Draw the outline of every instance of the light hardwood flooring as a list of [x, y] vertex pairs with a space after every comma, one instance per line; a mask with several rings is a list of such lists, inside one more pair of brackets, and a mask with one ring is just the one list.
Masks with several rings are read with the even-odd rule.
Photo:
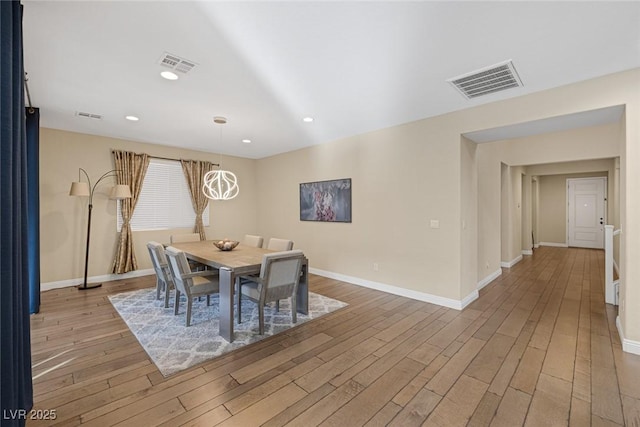
[[107, 299], [108, 295], [154, 285], [155, 276], [105, 283], [102, 288], [86, 291], [68, 288], [43, 292], [41, 312], [31, 317], [35, 409], [56, 410], [56, 421], [29, 421], [27, 425], [146, 426], [207, 426], [212, 425], [263, 426], [415, 426], [420, 425], [565, 426], [640, 426], [640, 356], [623, 353], [615, 325], [616, 309], [603, 301], [603, 251], [544, 247], [514, 266], [480, 292], [480, 298], [461, 312], [312, 275], [309, 282], [311, 291], [350, 303], [346, 308], [283, 333], [164, 379]]

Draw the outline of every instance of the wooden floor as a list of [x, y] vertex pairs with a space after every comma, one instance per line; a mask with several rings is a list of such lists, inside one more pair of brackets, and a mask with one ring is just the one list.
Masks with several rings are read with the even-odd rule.
[[640, 426], [640, 356], [623, 353], [615, 325], [616, 309], [603, 302], [603, 255], [602, 251], [544, 247], [514, 266], [480, 292], [480, 298], [461, 312], [312, 275], [310, 290], [351, 304], [342, 310], [164, 379], [109, 302], [107, 295], [154, 285], [154, 276], [106, 283], [102, 288], [88, 291], [69, 288], [43, 292], [41, 312], [31, 318], [35, 409], [55, 410], [56, 421], [29, 421], [26, 425], [146, 426], [219, 425], [258, 426], [340, 426], [490, 425], [494, 426], [613, 425]]

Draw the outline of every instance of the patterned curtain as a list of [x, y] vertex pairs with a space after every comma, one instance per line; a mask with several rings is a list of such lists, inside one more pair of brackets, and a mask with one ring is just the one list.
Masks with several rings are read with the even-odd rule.
[[129, 185], [132, 197], [129, 199], [123, 199], [120, 204], [123, 223], [113, 265], [112, 272], [116, 274], [120, 274], [135, 270], [137, 269], [137, 262], [134, 251], [130, 221], [134, 211], [142, 186], [149, 163], [149, 155], [115, 150], [113, 151], [117, 181], [118, 184], [125, 184]]
[[200, 240], [206, 240], [206, 235], [203, 223], [202, 215], [208, 204], [209, 200], [202, 191], [205, 174], [212, 169], [212, 163], [207, 161], [181, 160], [183, 171], [190, 191], [193, 208], [196, 214], [194, 233], [200, 233]]

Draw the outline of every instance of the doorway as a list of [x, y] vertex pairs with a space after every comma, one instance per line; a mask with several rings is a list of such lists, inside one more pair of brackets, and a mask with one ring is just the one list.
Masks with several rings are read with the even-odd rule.
[[607, 183], [607, 177], [596, 177], [594, 178], [577, 178], [567, 179], [567, 218], [568, 246], [573, 247], [604, 249], [604, 226], [606, 222], [606, 210], [607, 197], [606, 193]]

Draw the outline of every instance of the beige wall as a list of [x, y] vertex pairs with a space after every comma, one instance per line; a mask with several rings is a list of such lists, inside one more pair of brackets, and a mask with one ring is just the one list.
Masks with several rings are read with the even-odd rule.
[[[332, 142], [260, 160], [258, 164], [258, 176], [261, 213], [258, 220], [261, 232], [266, 235], [278, 235], [291, 238], [310, 258], [310, 267], [372, 282], [457, 300], [462, 299], [460, 283], [461, 266], [460, 247], [460, 195], [460, 132], [456, 133], [452, 116], [443, 116]], [[299, 183], [339, 178], [352, 178], [353, 222], [348, 224], [308, 222], [299, 221]], [[430, 228], [431, 219], [439, 221], [439, 228]], [[379, 270], [374, 272], [373, 263], [378, 263]]]
[[[93, 183], [104, 173], [114, 168], [111, 149], [120, 149], [173, 158], [204, 159], [219, 163], [221, 156], [215, 154], [198, 152], [162, 146], [49, 129], [40, 129], [40, 198], [41, 220], [41, 279], [43, 283], [77, 279], [83, 276], [85, 255], [88, 199], [68, 196], [70, 182], [78, 180], [78, 168], [85, 168]], [[257, 232], [255, 161], [231, 157], [221, 157], [224, 167], [235, 172], [241, 187], [241, 192], [236, 199], [225, 202], [211, 202], [210, 207], [210, 225], [205, 232], [212, 238], [223, 236], [239, 239], [249, 232]], [[114, 181], [109, 178], [97, 188], [93, 203], [89, 272], [89, 277], [110, 274], [116, 245], [116, 202], [109, 199], [106, 193]], [[191, 232], [190, 229], [133, 232], [134, 248], [140, 269], [150, 269], [151, 265], [146, 247], [146, 241], [169, 242], [169, 235], [180, 232]]]

